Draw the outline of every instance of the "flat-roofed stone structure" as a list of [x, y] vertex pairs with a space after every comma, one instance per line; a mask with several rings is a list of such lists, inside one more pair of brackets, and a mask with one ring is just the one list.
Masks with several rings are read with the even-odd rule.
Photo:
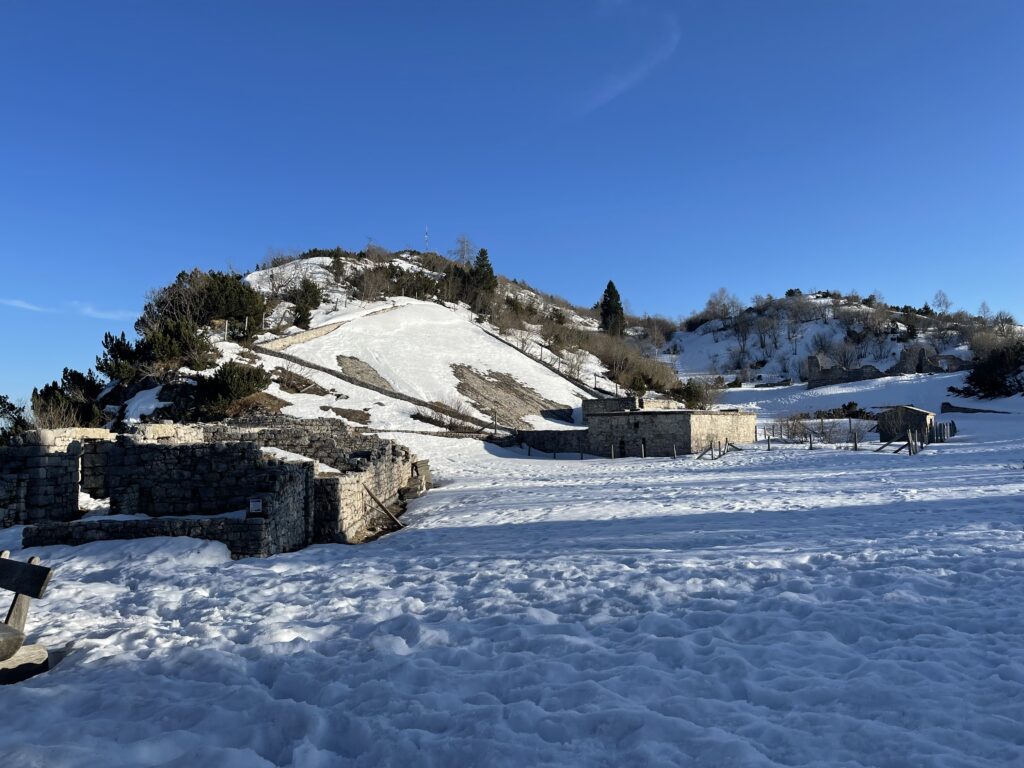
[[668, 456], [699, 453], [712, 442], [741, 444], [753, 442], [756, 438], [756, 414], [737, 411], [657, 410], [631, 411], [593, 414], [588, 421], [587, 439], [588, 453], [610, 457], [639, 456]]
[[756, 414], [737, 410], [691, 410], [674, 401], [626, 397], [601, 400], [584, 400], [582, 410], [587, 429], [567, 430], [543, 430], [519, 432], [509, 443], [524, 442], [533, 449], [550, 453], [580, 453], [617, 458], [632, 456], [667, 456], [695, 454], [705, 449], [711, 442], [741, 444], [756, 441]]

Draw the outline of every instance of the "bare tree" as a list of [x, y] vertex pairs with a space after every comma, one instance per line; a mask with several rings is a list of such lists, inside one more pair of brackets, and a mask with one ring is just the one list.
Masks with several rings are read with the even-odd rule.
[[475, 245], [466, 234], [460, 234], [456, 239], [455, 246], [447, 252], [451, 259], [464, 266], [472, 262], [478, 251]]
[[932, 303], [934, 308], [938, 313], [943, 315], [948, 314], [952, 304], [952, 302], [944, 291], [940, 289], [934, 295]]
[[819, 331], [813, 335], [810, 341], [810, 348], [813, 353], [820, 354], [833, 355], [835, 351], [835, 345], [831, 333], [824, 331]]
[[855, 368], [859, 366], [861, 361], [861, 354], [854, 345], [844, 341], [835, 348], [834, 358], [837, 363], [844, 368], [849, 369]]

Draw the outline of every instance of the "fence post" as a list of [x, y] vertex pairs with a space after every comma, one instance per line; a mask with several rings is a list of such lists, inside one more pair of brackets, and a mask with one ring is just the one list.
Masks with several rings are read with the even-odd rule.
[[673, 457], [674, 459], [677, 458], [677, 452], [676, 445], [677, 444], [673, 443]]
[[808, 435], [809, 445], [809, 450], [813, 450], [813, 435], [810, 431]]
[[767, 449], [770, 453], [771, 449], [771, 436], [766, 436], [767, 438]]
[[851, 432], [853, 440], [853, 450], [857, 451], [859, 450], [858, 446], [858, 442], [857, 433], [851, 429]]
[[610, 458], [613, 459], [615, 458], [615, 450], [614, 443], [613, 441], [610, 445], [611, 450], [610, 453]]

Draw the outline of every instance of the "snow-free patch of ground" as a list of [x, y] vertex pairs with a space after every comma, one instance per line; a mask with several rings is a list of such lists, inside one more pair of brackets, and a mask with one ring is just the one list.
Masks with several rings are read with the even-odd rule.
[[551, 460], [469, 441], [401, 434], [417, 454], [429, 457], [440, 486], [412, 504], [404, 530], [361, 546], [322, 545], [262, 560], [231, 561], [224, 545], [187, 539], [154, 539], [19, 551], [20, 527], [0, 532], [0, 545], [19, 559], [38, 553], [55, 570], [49, 596], [32, 604], [29, 639], [73, 649], [54, 671], [1, 691], [0, 754], [17, 766], [302, 766], [1010, 766], [1024, 763], [1024, 417], [957, 415], [960, 433], [953, 442], [928, 447], [916, 456], [787, 447], [731, 453], [715, 463], [685, 459]]

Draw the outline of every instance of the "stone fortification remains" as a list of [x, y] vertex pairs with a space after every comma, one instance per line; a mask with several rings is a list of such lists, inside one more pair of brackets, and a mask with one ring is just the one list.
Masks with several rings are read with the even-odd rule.
[[931, 347], [920, 343], [904, 348], [897, 362], [884, 371], [872, 365], [866, 365], [853, 368], [843, 367], [826, 354], [820, 353], [807, 357], [807, 389], [812, 389], [837, 384], [843, 384], [891, 376], [920, 373], [938, 373], [968, 370], [972, 367], [972, 363], [954, 355], [940, 355]]
[[749, 443], [756, 440], [756, 414], [736, 410], [690, 410], [673, 401], [622, 397], [599, 400], [584, 400], [582, 408], [586, 428], [574, 430], [543, 430], [518, 432], [511, 441], [525, 443], [533, 449], [548, 453], [582, 453], [613, 458], [649, 456], [672, 456], [700, 453], [712, 442], [723, 445]]
[[[298, 549], [315, 542], [360, 543], [392, 529], [406, 502], [430, 487], [429, 466], [400, 445], [374, 436], [352, 432], [337, 419], [304, 420], [275, 418], [194, 425], [144, 424], [130, 434], [119, 435], [102, 430], [57, 430], [32, 432], [0, 450], [0, 525], [26, 524], [24, 545], [76, 544], [105, 539], [185, 535], [225, 542], [235, 557], [264, 556]], [[78, 504], [79, 488], [95, 498], [109, 498], [110, 515], [83, 517]]]

